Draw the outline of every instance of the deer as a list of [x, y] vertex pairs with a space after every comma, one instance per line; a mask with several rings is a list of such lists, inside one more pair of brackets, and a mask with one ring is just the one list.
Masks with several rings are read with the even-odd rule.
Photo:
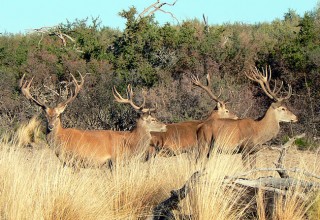
[[[218, 96], [214, 95], [214, 94], [210, 88], [211, 86], [211, 81], [210, 76], [211, 75], [207, 74], [206, 78], [207, 86], [203, 85], [197, 76], [192, 75], [191, 80], [194, 85], [204, 90], [210, 97], [213, 101], [217, 102], [216, 108], [212, 111], [208, 117], [202, 120], [195, 120], [185, 121], [177, 123], [167, 124], [167, 132], [152, 132], [151, 135], [152, 135], [151, 150], [150, 151], [156, 150], [157, 152], [164, 151], [168, 154], [174, 155], [178, 153], [190, 151], [195, 149], [198, 145], [197, 134], [197, 130], [200, 125], [205, 121], [212, 119], [225, 118], [237, 119], [238, 117], [233, 113], [229, 111], [226, 107], [226, 103], [219, 98], [221, 94], [221, 88]], [[198, 149], [196, 149], [196, 153], [199, 153]]]
[[[262, 145], [273, 138], [276, 137], [280, 130], [280, 122], [285, 122], [289, 123], [298, 121], [297, 116], [290, 111], [284, 104], [284, 101], [289, 99], [292, 94], [292, 88], [289, 83], [286, 96], [278, 96], [283, 87], [283, 81], [278, 87], [276, 81], [274, 83], [274, 88], [271, 90], [270, 83], [272, 76], [271, 68], [267, 67], [260, 72], [257, 67], [251, 66], [249, 72], [246, 71], [245, 74], [249, 79], [259, 84], [265, 94], [273, 101], [266, 112], [262, 119], [258, 120], [247, 118], [234, 120], [230, 119], [211, 119], [206, 121], [200, 125], [197, 131], [197, 135], [200, 146], [209, 146], [210, 152], [213, 147], [217, 147], [224, 151], [234, 153], [241, 153], [243, 162], [245, 166], [249, 165], [252, 169], [256, 163], [256, 153], [262, 149]], [[211, 156], [209, 151], [208, 153], [207, 157]]]
[[[61, 115], [69, 104], [76, 98], [83, 86], [84, 82], [84, 78], [79, 71], [80, 79], [80, 84], [71, 73], [72, 83], [75, 87], [74, 92], [69, 98], [59, 103], [54, 107], [50, 107], [44, 102], [33, 97], [30, 91], [31, 85], [33, 78], [30, 81], [24, 80], [25, 76], [24, 74], [20, 81], [20, 86], [22, 93], [26, 98], [42, 108], [45, 114], [47, 123], [46, 130], [46, 138], [49, 145], [50, 146], [54, 147], [54, 151], [57, 157], [63, 162], [64, 166], [69, 165], [77, 168], [91, 166], [101, 167], [107, 163], [111, 169], [112, 161], [126, 153], [132, 153], [137, 149], [136, 145], [138, 144], [137, 140], [145, 140], [145, 136], [150, 135], [150, 131], [165, 131], [166, 127], [164, 123], [159, 122], [149, 114], [152, 110], [147, 109], [134, 105], [131, 99], [129, 102], [134, 108], [136, 110], [143, 113], [137, 121], [137, 126], [131, 131], [96, 130], [82, 130], [75, 128], [63, 128], [61, 120]], [[131, 89], [130, 94], [132, 98], [133, 93]]]
[[150, 156], [149, 155], [149, 147], [152, 139], [151, 132], [157, 132], [162, 133], [167, 131], [167, 125], [159, 121], [154, 117], [150, 114], [156, 112], [156, 108], [144, 108], [145, 102], [145, 97], [143, 97], [143, 101], [142, 105], [138, 106], [133, 102], [133, 93], [132, 88], [129, 83], [127, 87], [127, 98], [123, 98], [114, 86], [113, 89], [113, 93], [116, 102], [126, 104], [130, 104], [133, 108], [140, 116], [136, 123], [136, 128], [131, 131], [123, 131], [122, 133], [124, 140], [124, 144], [129, 147], [128, 149], [140, 152], [142, 152], [138, 150], [140, 148], [146, 157]]

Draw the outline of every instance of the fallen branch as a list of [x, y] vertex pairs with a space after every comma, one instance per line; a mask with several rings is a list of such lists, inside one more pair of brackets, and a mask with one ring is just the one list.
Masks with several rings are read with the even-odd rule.
[[[239, 184], [248, 187], [258, 188], [263, 187], [269, 187], [278, 189], [282, 190], [286, 190], [292, 187], [301, 187], [308, 190], [315, 188], [320, 188], [320, 183], [308, 182], [309, 181], [300, 180], [293, 178], [285, 178], [267, 177], [263, 177], [258, 179], [253, 180], [247, 179], [236, 179], [232, 181], [233, 184]], [[230, 185], [230, 181], [226, 181], [225, 183], [229, 183]]]
[[297, 135], [289, 139], [282, 147], [278, 148], [270, 148], [272, 149], [280, 151], [280, 154], [278, 160], [275, 164], [276, 168], [279, 168], [283, 170], [278, 170], [278, 173], [281, 178], [289, 178], [289, 176], [287, 172], [284, 168], [284, 159], [286, 155], [287, 149], [293, 145], [295, 141], [299, 138], [301, 138], [305, 136], [305, 133], [299, 135]]
[[258, 169], [254, 169], [235, 176], [226, 176], [225, 179], [230, 180], [234, 179], [238, 179], [249, 175], [257, 172], [266, 171], [286, 172], [293, 172], [305, 175], [305, 176], [315, 178], [320, 180], [320, 176], [314, 174], [310, 172], [303, 170], [299, 168], [292, 168], [288, 169], [282, 168], [256, 168]]
[[[274, 209], [274, 197], [281, 196], [285, 198], [288, 196], [288, 192], [292, 192], [296, 196], [298, 200], [305, 201], [309, 200], [308, 192], [315, 190], [320, 190], [320, 183], [309, 181], [299, 178], [290, 177], [288, 173], [292, 172], [295, 173], [320, 180], [320, 176], [314, 174], [310, 172], [297, 168], [292, 168], [288, 169], [284, 167], [284, 159], [286, 155], [286, 150], [293, 145], [295, 140], [304, 136], [306, 134], [301, 134], [289, 139], [289, 141], [280, 148], [274, 148], [280, 152], [280, 154], [276, 164], [276, 168], [258, 168], [233, 176], [227, 176], [222, 180], [216, 180], [218, 181], [222, 181], [222, 185], [227, 187], [231, 190], [245, 190], [242, 197], [243, 199], [247, 198], [251, 201], [258, 191], [262, 191], [268, 195], [269, 208]], [[195, 172], [185, 184], [180, 189], [171, 191], [171, 196], [162, 202], [153, 209], [153, 220], [161, 220], [175, 219], [172, 210], [179, 210], [179, 202], [184, 199], [191, 189], [191, 184], [204, 175], [204, 170]], [[267, 176], [254, 179], [244, 178], [249, 175], [258, 172], [263, 172], [265, 171], [274, 171], [279, 173], [280, 177]]]

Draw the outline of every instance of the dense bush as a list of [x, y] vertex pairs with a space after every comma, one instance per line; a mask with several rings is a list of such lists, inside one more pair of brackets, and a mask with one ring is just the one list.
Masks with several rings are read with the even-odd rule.
[[283, 20], [276, 20], [270, 23], [262, 23], [251, 25], [241, 23], [218, 25], [206, 27], [204, 23], [197, 20], [189, 20], [174, 26], [170, 24], [160, 25], [151, 17], [138, 18], [136, 8], [131, 8], [118, 14], [127, 20], [124, 32], [101, 26], [98, 18], [91, 21], [87, 19], [61, 24], [59, 30], [76, 40], [63, 45], [58, 37], [50, 34], [42, 36], [37, 33], [22, 35], [0, 35], [0, 74], [1, 80], [0, 103], [1, 131], [11, 128], [17, 123], [30, 117], [40, 110], [19, 94], [18, 82], [24, 73], [28, 79], [34, 76], [34, 93], [53, 104], [57, 97], [53, 95], [52, 89], [60, 90], [61, 82], [70, 80], [69, 72], [77, 75], [77, 71], [87, 75], [84, 88], [77, 99], [69, 106], [63, 116], [64, 125], [70, 127], [74, 126], [87, 129], [129, 129], [135, 124], [135, 114], [128, 106], [124, 107], [114, 103], [111, 89], [115, 85], [120, 92], [124, 92], [127, 84], [132, 84], [138, 101], [141, 101], [141, 88], [147, 89], [148, 93], [147, 105], [158, 105], [158, 117], [165, 122], [175, 122], [184, 120], [205, 118], [215, 105], [202, 91], [193, 87], [190, 80], [191, 73], [197, 75], [203, 80], [207, 72], [213, 76], [212, 87], [218, 93], [220, 87], [223, 87], [222, 100], [230, 99], [229, 107], [240, 116], [257, 118], [263, 115], [271, 102], [258, 87], [245, 77], [244, 73], [252, 64], [260, 68], [270, 64], [273, 71], [273, 78], [291, 84], [293, 88], [293, 95], [288, 104], [292, 111], [299, 116], [299, 124], [285, 125], [282, 131], [287, 134], [302, 132], [307, 132], [309, 136], [319, 136], [319, 103], [320, 93], [318, 89], [320, 82], [319, 72], [320, 66], [320, 31], [319, 8], [300, 17], [292, 10], [285, 14]]

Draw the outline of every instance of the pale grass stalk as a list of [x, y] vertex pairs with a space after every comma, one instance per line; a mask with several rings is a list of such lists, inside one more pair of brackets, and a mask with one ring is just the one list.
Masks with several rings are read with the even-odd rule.
[[24, 123], [22, 123], [14, 134], [11, 140], [12, 144], [14, 144], [20, 146], [26, 146], [31, 143], [38, 143], [40, 139], [41, 132], [41, 128], [40, 124], [41, 124], [40, 120], [35, 116], [36, 117], [32, 117], [28, 122]]
[[256, 196], [257, 212], [257, 216], [259, 220], [266, 220], [268, 219], [266, 215], [266, 208], [264, 192], [265, 191], [259, 190], [257, 196]]
[[[192, 214], [193, 219], [205, 220], [206, 219], [240, 219], [246, 209], [246, 204], [239, 206], [240, 199], [242, 194], [242, 190], [236, 190], [223, 183], [226, 176], [231, 176], [238, 172], [243, 172], [242, 160], [236, 160], [233, 154], [219, 153], [223, 147], [220, 144], [219, 148], [215, 148], [211, 154], [210, 160], [203, 163], [204, 167], [200, 170], [204, 169], [204, 174], [200, 177], [198, 182], [194, 184], [194, 187], [184, 203], [183, 210], [186, 215]], [[176, 218], [179, 218], [178, 214]]]
[[[317, 189], [306, 189], [301, 186], [296, 187], [291, 187], [287, 190], [286, 197], [281, 196], [275, 197], [275, 206], [273, 214], [273, 219], [278, 220], [292, 219], [295, 220], [302, 219], [306, 219], [310, 210], [312, 206], [316, 200], [316, 196]], [[303, 155], [299, 156], [299, 161], [293, 160], [290, 158], [291, 154], [289, 152], [287, 155], [288, 159], [285, 164], [289, 167], [291, 166], [298, 167], [303, 170], [307, 170], [312, 173], [319, 173], [319, 166], [310, 166], [310, 164], [314, 164], [313, 160], [318, 161], [319, 157], [307, 157], [305, 159]], [[298, 180], [304, 181], [317, 181], [316, 179], [307, 177], [300, 173], [295, 173], [293, 172], [288, 174], [292, 177]], [[292, 154], [296, 154], [298, 152], [295, 150], [293, 150]]]
[[34, 149], [31, 151], [12, 144], [1, 142], [0, 159], [0, 205], [1, 215], [6, 219], [135, 219], [150, 215], [152, 207], [160, 201], [167, 192], [174, 188], [179, 188], [192, 172], [190, 170], [190, 161], [181, 157], [153, 159], [147, 163], [142, 163], [140, 155], [131, 158], [126, 161], [117, 160], [111, 173], [107, 168], [97, 169], [93, 168], [81, 169], [76, 173], [73, 168], [63, 166], [52, 149], [45, 148], [38, 150]]
[[295, 188], [291, 188], [287, 190], [286, 196], [284, 199], [284, 196], [280, 195], [275, 198], [275, 205], [272, 218], [276, 220], [288, 220], [286, 219], [299, 220], [306, 219], [307, 215], [307, 211], [309, 210], [312, 203], [310, 199], [312, 198], [313, 194], [314, 193], [308, 193], [304, 196], [303, 200], [300, 196], [304, 194], [301, 193], [305, 190], [301, 187]]
[[308, 210], [308, 215], [309, 219], [313, 220], [317, 220], [320, 219], [320, 193], [318, 192], [314, 199], [309, 211]]
[[[291, 187], [287, 190], [286, 197], [280, 196], [281, 195], [274, 197], [274, 206], [273, 210], [270, 210], [272, 215], [272, 219], [278, 220], [293, 219], [305, 219], [309, 217], [311, 219], [319, 219], [320, 214], [318, 215], [314, 213], [316, 213], [320, 213], [320, 206], [317, 206], [317, 197], [316, 199], [317, 190], [309, 189], [307, 190], [300, 186], [301, 187]], [[319, 169], [320, 167], [318, 163], [319, 159], [319, 156], [312, 152], [302, 152], [295, 149], [289, 149], [285, 158], [284, 164], [285, 168], [298, 168], [315, 174], [319, 174]], [[263, 195], [262, 191], [260, 191], [257, 197], [258, 213], [258, 219], [268, 219], [265, 212], [266, 210], [267, 202], [261, 194]], [[279, 153], [274, 153], [275, 151], [269, 153], [269, 161], [262, 161], [261, 165], [258, 158], [258, 167], [272, 167], [272, 162], [278, 161], [277, 160]], [[305, 176], [301, 173], [289, 172], [289, 176], [298, 180], [302, 180], [315, 182], [319, 181], [319, 180]], [[262, 172], [258, 175], [263, 176], [272, 176], [279, 177], [279, 173], [272, 171], [274, 172]], [[312, 218], [314, 214], [319, 217]], [[301, 197], [303, 194], [303, 198]]]
[[[234, 176], [245, 171], [240, 157], [224, 151], [222, 146], [214, 150], [209, 161], [195, 162], [194, 157], [187, 154], [183, 154], [173, 157], [156, 157], [147, 162], [143, 162], [141, 154], [125, 160], [116, 160], [112, 172], [105, 167], [98, 169], [93, 167], [83, 168], [77, 171], [70, 167], [63, 167], [63, 163], [56, 157], [53, 149], [45, 147], [36, 149], [26, 149], [16, 145], [17, 142], [9, 142], [2, 140], [0, 144], [0, 219], [7, 219], [144, 219], [151, 216], [153, 207], [169, 196], [171, 190], [181, 188], [194, 172], [205, 168], [204, 173], [194, 185], [189, 195], [181, 202], [181, 214], [190, 214], [196, 219], [241, 219], [246, 215], [246, 211], [253, 202], [249, 200], [247, 204], [243, 203], [244, 191], [227, 187], [223, 182], [225, 176]], [[309, 203], [298, 203], [298, 194], [293, 191], [285, 200], [278, 200], [274, 215], [278, 219], [286, 219], [282, 216], [292, 217], [304, 215], [309, 208]], [[259, 216], [263, 219], [263, 210], [261, 205]], [[177, 211], [177, 219], [181, 217]], [[313, 163], [309, 158], [308, 162]], [[221, 148], [224, 153], [220, 153]]]

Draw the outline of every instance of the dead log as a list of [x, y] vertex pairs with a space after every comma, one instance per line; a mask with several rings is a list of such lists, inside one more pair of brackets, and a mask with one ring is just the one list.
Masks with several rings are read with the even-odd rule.
[[274, 163], [277, 169], [278, 168], [283, 169], [283, 170], [278, 170], [278, 174], [279, 174], [281, 178], [289, 178], [289, 176], [285, 169], [284, 168], [284, 164], [283, 166], [285, 156], [286, 156], [287, 149], [293, 145], [295, 141], [299, 138], [301, 138], [305, 136], [305, 133], [304, 133], [300, 135], [297, 135], [289, 139], [283, 146], [279, 148], [271, 147], [271, 149], [276, 150], [278, 150], [280, 153], [278, 160], [276, 163]]
[[[320, 189], [320, 183], [308, 179], [313, 178], [320, 181], [320, 176], [314, 174], [299, 168], [285, 168], [284, 163], [284, 159], [288, 148], [293, 145], [295, 140], [304, 136], [304, 134], [290, 138], [287, 143], [280, 147], [271, 149], [277, 149], [280, 153], [274, 168], [258, 168], [239, 174], [232, 176], [225, 176], [221, 184], [227, 186], [227, 189], [234, 190], [241, 190], [242, 195], [241, 197], [243, 202], [238, 206], [252, 204], [247, 209], [248, 216], [255, 216], [257, 213], [257, 205], [253, 198], [256, 196], [259, 191], [263, 193], [266, 206], [266, 216], [273, 212], [274, 206], [275, 198], [282, 197], [286, 199], [288, 195], [288, 190], [295, 193], [297, 199], [302, 203], [310, 199], [310, 192], [317, 191]], [[180, 189], [171, 191], [171, 196], [160, 203], [153, 210], [153, 220], [170, 220], [175, 219], [173, 212], [173, 210], [179, 210], [179, 202], [184, 199], [191, 189], [192, 183], [195, 183], [205, 172], [203, 170], [195, 172], [185, 184]], [[264, 172], [266, 171], [274, 171], [278, 173], [280, 177], [266, 176], [255, 179], [249, 179], [248, 176], [256, 172]], [[289, 175], [291, 173], [297, 173], [301, 176], [305, 176], [307, 180], [303, 178], [295, 178]], [[299, 188], [299, 192], [295, 190]]]

